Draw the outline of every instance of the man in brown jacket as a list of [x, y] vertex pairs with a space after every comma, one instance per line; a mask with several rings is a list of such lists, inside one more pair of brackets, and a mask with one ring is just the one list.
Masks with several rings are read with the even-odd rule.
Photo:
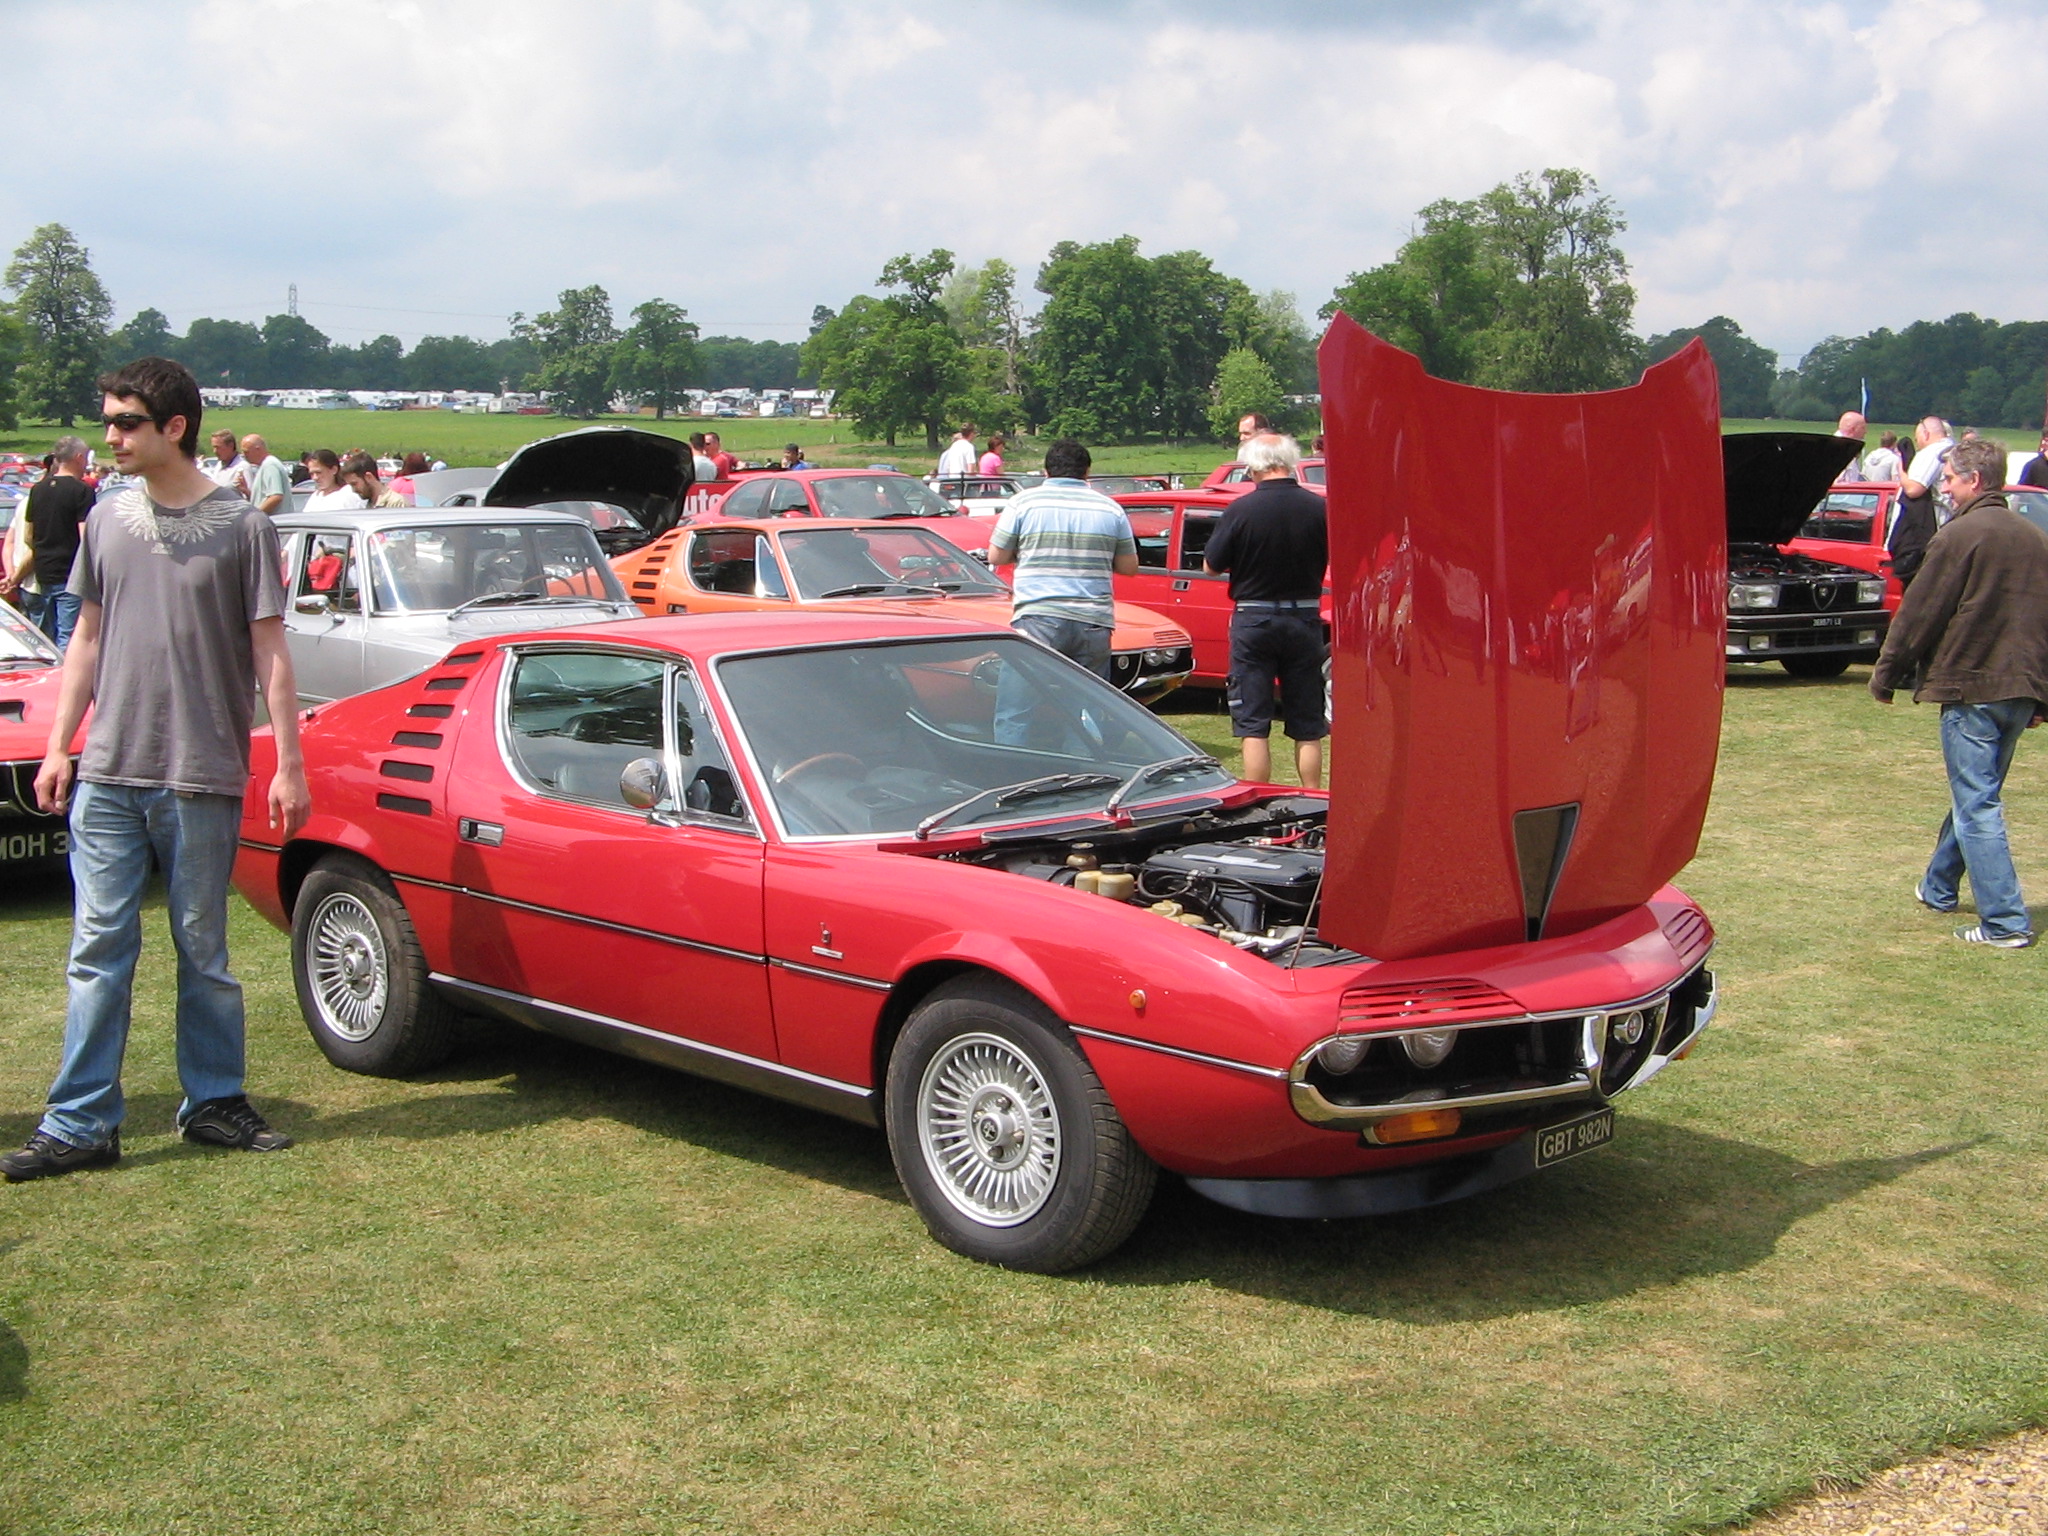
[[1870, 689], [1880, 703], [1891, 704], [1895, 687], [1913, 686], [1915, 700], [1942, 704], [1940, 733], [1953, 804], [1916, 894], [1923, 904], [1942, 913], [1956, 910], [1961, 877], [1967, 871], [1980, 922], [1955, 931], [1960, 940], [2003, 948], [2027, 948], [2035, 937], [2010, 853], [2000, 795], [2021, 732], [2042, 721], [2048, 698], [2048, 536], [2010, 508], [2001, 492], [2006, 455], [1995, 443], [1971, 439], [1953, 447], [1941, 478], [1956, 511], [1930, 541], [1917, 579], [1907, 590], [1871, 678]]

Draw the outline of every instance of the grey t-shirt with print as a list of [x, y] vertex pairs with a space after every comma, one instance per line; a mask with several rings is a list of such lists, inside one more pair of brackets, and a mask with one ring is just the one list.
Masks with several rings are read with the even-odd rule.
[[101, 627], [93, 709], [78, 777], [89, 782], [241, 796], [247, 784], [256, 681], [250, 624], [285, 612], [278, 541], [272, 522], [244, 498], [223, 487], [184, 509], [158, 507], [139, 486], [101, 499], [86, 521], [69, 588], [82, 600], [100, 605]]

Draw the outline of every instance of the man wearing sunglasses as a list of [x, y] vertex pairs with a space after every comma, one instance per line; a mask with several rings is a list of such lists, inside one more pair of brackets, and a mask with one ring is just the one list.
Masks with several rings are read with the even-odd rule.
[[[305, 823], [310, 806], [296, 728], [296, 690], [284, 634], [278, 540], [269, 520], [241, 495], [210, 480], [196, 464], [202, 401], [190, 371], [164, 358], [144, 358], [102, 378], [107, 443], [119, 470], [142, 483], [101, 500], [88, 518], [70, 580], [81, 604], [35, 795], [45, 813], [69, 813], [75, 915], [63, 1057], [42, 1121], [23, 1148], [0, 1159], [0, 1174], [16, 1182], [117, 1163], [125, 1107], [120, 1078], [141, 937], [140, 907], [152, 867], [161, 867], [178, 969], [175, 1057], [185, 1096], [175, 1127], [190, 1142], [258, 1152], [288, 1148], [291, 1139], [268, 1126], [244, 1096], [244, 999], [226, 961], [227, 898], [249, 768], [249, 733], [259, 681], [276, 731], [278, 767], [267, 792], [271, 836], [288, 841]], [[74, 787], [69, 743], [92, 710]]]

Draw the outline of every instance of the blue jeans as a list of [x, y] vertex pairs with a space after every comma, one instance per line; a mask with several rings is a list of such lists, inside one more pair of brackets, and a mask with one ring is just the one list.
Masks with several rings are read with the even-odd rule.
[[43, 595], [43, 610], [39, 622], [44, 631], [62, 651], [67, 646], [80, 612], [81, 599], [65, 587]]
[[[1111, 677], [1111, 628], [1062, 618], [1028, 614], [1013, 619], [1012, 627], [1018, 632], [1073, 661], [1108, 681]], [[1032, 737], [1030, 716], [1039, 703], [1036, 693], [1006, 666], [998, 683], [993, 736], [1000, 745], [1027, 745]]]
[[133, 977], [141, 946], [141, 904], [154, 857], [166, 877], [168, 914], [178, 963], [176, 1052], [186, 1108], [243, 1092], [245, 1023], [242, 989], [227, 967], [226, 927], [229, 881], [237, 846], [242, 801], [229, 795], [183, 793], [170, 789], [79, 783], [74, 788], [69, 820], [75, 912], [63, 1057], [40, 1128], [75, 1146], [104, 1144], [125, 1116], [120, 1074], [130, 1023]]
[[2011, 699], [1979, 704], [1943, 703], [1939, 731], [1952, 795], [1952, 811], [1944, 821], [1923, 882], [1923, 894], [1934, 906], [1954, 906], [1962, 876], [1967, 872], [1981, 925], [1989, 937], [2030, 934], [2030, 919], [2010, 853], [2000, 795], [2016, 745], [2037, 707], [2032, 699]]

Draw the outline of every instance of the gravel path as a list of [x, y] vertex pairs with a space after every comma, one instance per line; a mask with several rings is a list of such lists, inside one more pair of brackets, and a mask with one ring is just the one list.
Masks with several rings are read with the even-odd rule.
[[1960, 1536], [2048, 1536], [2048, 1431], [2024, 1433], [1985, 1448], [1956, 1450], [1894, 1468], [1857, 1490], [1815, 1497], [1741, 1528], [1744, 1536]]

